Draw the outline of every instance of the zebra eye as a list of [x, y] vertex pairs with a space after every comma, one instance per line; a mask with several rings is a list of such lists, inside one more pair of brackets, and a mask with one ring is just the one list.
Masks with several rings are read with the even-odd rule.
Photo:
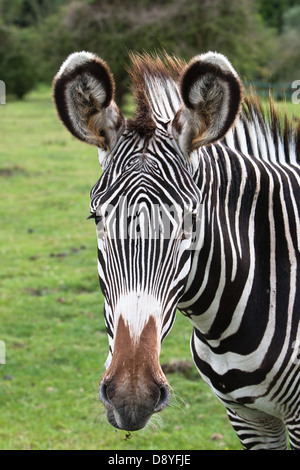
[[102, 219], [103, 218], [95, 213], [94, 213], [92, 214], [87, 218], [89, 219], [93, 219], [95, 220], [95, 224], [98, 225], [98, 224]]

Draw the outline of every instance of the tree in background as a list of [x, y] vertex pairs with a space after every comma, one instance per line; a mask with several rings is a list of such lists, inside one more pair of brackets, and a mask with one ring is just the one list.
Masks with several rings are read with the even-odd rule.
[[188, 59], [193, 55], [209, 50], [217, 50], [227, 55], [244, 79], [269, 81], [293, 79], [298, 72], [300, 31], [299, 20], [295, 19], [300, 0], [135, 0], [13, 0], [0, 0], [0, 26], [8, 32], [12, 46], [5, 48], [0, 42], [0, 79], [5, 80], [4, 74], [10, 74], [9, 81], [19, 83], [19, 95], [24, 94], [29, 85], [21, 86], [21, 82], [35, 84], [36, 80], [50, 83], [58, 68], [67, 55], [76, 50], [89, 50], [96, 53], [109, 62], [116, 78], [119, 102], [128, 88], [128, 78], [124, 67], [128, 62], [128, 50], [152, 52], [163, 49], [170, 53]]
[[26, 27], [35, 26], [41, 23], [44, 18], [57, 12], [61, 6], [71, 2], [71, 0], [0, 0], [0, 15], [5, 23], [8, 24], [23, 28]]
[[277, 48], [277, 54], [273, 61], [270, 65], [270, 69], [275, 80], [282, 80], [291, 82], [300, 78], [300, 4], [299, 6], [295, 6], [285, 11], [282, 18], [282, 32], [277, 38], [278, 45]]
[[44, 76], [49, 80], [68, 54], [75, 50], [90, 50], [98, 54], [109, 62], [118, 84], [117, 90], [120, 100], [128, 88], [128, 78], [123, 66], [128, 64], [128, 50], [140, 51], [152, 52], [163, 49], [170, 53], [189, 59], [192, 55], [212, 49], [227, 55], [243, 77], [258, 79], [269, 73], [266, 63], [271, 54], [276, 54], [273, 50], [272, 34], [265, 26], [252, 0], [204, 0], [196, 2], [191, 0], [168, 0], [163, 3], [159, 0], [132, 2], [132, 0], [93, 0], [88, 3], [79, 1], [70, 3], [56, 15], [46, 19], [41, 29], [42, 33], [41, 47], [45, 62]]
[[[300, 6], [300, 0], [256, 0], [258, 6], [258, 10], [262, 17], [264, 21], [268, 26], [276, 29], [280, 34], [283, 31], [284, 23], [285, 22], [284, 17], [286, 11], [290, 9], [294, 6]], [[298, 29], [300, 26], [298, 23]]]
[[40, 71], [40, 67], [43, 59], [39, 47], [40, 39], [39, 26], [44, 22], [44, 17], [57, 11], [61, 5], [67, 3], [66, 0], [0, 0], [0, 79], [5, 82], [7, 94], [12, 94], [21, 99], [30, 91], [34, 88], [39, 80], [44, 79]]
[[7, 94], [12, 94], [21, 99], [31, 90], [35, 87], [38, 78], [35, 72], [35, 66], [34, 59], [27, 50], [31, 41], [27, 42], [24, 35], [20, 35], [16, 30], [10, 28], [10, 29], [0, 24], [0, 79], [4, 81], [6, 85], [6, 90]]

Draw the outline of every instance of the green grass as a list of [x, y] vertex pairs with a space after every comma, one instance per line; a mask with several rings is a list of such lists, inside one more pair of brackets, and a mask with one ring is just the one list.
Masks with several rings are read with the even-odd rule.
[[[103, 317], [103, 298], [99, 289], [96, 258], [97, 254], [95, 227], [92, 221], [85, 220], [89, 214], [89, 191], [100, 175], [96, 150], [72, 138], [57, 119], [48, 89], [43, 87], [20, 102], [7, 99], [7, 105], [0, 106], [0, 194], [1, 198], [0, 255], [1, 262], [0, 281], [0, 339], [6, 343], [6, 365], [0, 365], [0, 449], [153, 449], [157, 450], [202, 449], [241, 449], [240, 445], [229, 423], [224, 409], [200, 378], [194, 368], [167, 374], [173, 391], [171, 405], [144, 430], [133, 434], [127, 440], [125, 432], [115, 430], [107, 424], [105, 413], [97, 395], [98, 383], [103, 373], [108, 347]], [[186, 319], [178, 315], [174, 328], [162, 347], [161, 362], [169, 364], [175, 361], [191, 361], [189, 346], [191, 327]]]

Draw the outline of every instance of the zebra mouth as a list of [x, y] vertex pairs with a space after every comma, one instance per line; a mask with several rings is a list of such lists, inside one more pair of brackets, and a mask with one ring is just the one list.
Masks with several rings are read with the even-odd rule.
[[112, 409], [107, 409], [106, 411], [107, 415], [107, 419], [109, 423], [110, 424], [117, 429], [122, 429], [118, 424], [115, 417], [114, 413]]
[[106, 411], [107, 415], [107, 419], [110, 425], [117, 429], [129, 431], [136, 431], [140, 430], [144, 428], [151, 417], [151, 413], [147, 413], [147, 416], [143, 416], [143, 418], [138, 420], [134, 419], [127, 419], [125, 423], [120, 424], [119, 419], [115, 416], [117, 415], [118, 417], [118, 413], [112, 409], [107, 409]]

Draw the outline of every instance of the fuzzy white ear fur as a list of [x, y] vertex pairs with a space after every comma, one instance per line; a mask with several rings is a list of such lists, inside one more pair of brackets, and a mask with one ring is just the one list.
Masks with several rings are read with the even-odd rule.
[[113, 99], [115, 86], [113, 77], [109, 68], [105, 62], [92, 53], [83, 51], [71, 54], [62, 65], [54, 79], [53, 84], [53, 91], [55, 103], [58, 111], [59, 116], [70, 132], [78, 138], [90, 144], [98, 146], [101, 150], [112, 150], [117, 142], [118, 137], [124, 126], [124, 119]]
[[236, 72], [226, 57], [218, 53], [209, 52], [193, 58], [186, 67], [183, 72], [181, 78], [180, 86], [183, 103], [180, 109], [177, 113], [172, 124], [173, 133], [183, 153], [188, 154], [199, 146], [211, 144], [223, 138], [228, 131], [233, 125], [240, 111], [243, 98], [243, 88], [239, 78]]

